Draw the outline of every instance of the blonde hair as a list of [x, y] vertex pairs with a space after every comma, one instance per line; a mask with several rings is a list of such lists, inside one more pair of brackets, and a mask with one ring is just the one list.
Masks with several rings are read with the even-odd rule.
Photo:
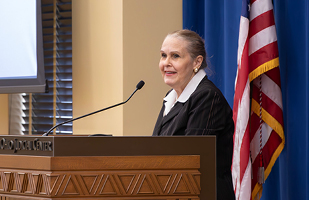
[[207, 67], [206, 56], [207, 55], [206, 53], [204, 40], [195, 32], [190, 30], [184, 29], [182, 30], [175, 31], [173, 32], [168, 34], [167, 36], [174, 36], [179, 37], [183, 39], [188, 42], [188, 44], [187, 49], [193, 60], [194, 59], [200, 55], [204, 58], [203, 59], [200, 69], [204, 69]]

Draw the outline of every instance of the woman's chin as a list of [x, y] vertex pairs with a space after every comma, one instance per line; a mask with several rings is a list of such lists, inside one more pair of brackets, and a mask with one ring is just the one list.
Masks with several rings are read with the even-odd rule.
[[165, 84], [171, 87], [174, 87], [172, 86], [176, 83], [172, 80], [168, 79], [165, 78], [164, 80]]

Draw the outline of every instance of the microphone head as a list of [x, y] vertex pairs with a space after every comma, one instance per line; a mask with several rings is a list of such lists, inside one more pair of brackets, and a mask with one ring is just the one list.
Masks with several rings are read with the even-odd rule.
[[142, 79], [137, 85], [136, 87], [138, 90], [142, 88], [144, 85], [145, 83]]

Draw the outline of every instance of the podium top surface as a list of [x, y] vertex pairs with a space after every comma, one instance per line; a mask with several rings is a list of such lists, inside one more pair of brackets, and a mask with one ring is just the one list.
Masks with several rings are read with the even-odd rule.
[[53, 157], [60, 156], [125, 156], [148, 155], [164, 155], [168, 154], [173, 155], [198, 155], [203, 154], [203, 148], [215, 149], [215, 136], [158, 136], [160, 137], [146, 136], [99, 136], [92, 137], [86, 136], [76, 136], [72, 135], [66, 136], [36, 136], [2, 135], [0, 138], [0, 154], [5, 155], [20, 155], [43, 156], [49, 156]]

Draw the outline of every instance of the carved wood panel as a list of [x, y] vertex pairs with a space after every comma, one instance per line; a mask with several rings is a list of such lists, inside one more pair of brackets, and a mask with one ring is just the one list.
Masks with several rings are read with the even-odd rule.
[[67, 198], [76, 198], [97, 197], [101, 199], [113, 199], [116, 197], [128, 197], [125, 199], [131, 199], [164, 200], [162, 199], [171, 200], [198, 200], [201, 189], [200, 186], [200, 172], [196, 170], [143, 170], [135, 171], [131, 170], [125, 171], [76, 171], [62, 172], [24, 171], [0, 170], [0, 195], [6, 194], [39, 197], [50, 199], [54, 197], [58, 199]]

